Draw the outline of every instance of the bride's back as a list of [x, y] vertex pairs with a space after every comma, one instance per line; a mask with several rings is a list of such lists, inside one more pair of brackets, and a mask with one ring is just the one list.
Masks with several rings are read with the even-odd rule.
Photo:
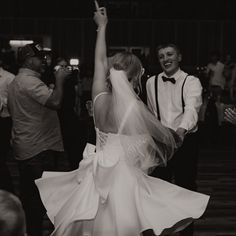
[[114, 114], [112, 111], [112, 98], [111, 93], [105, 92], [97, 95], [94, 100], [94, 108], [93, 106], [94, 112], [94, 119], [95, 127], [99, 129], [101, 131], [105, 133], [116, 133], [118, 132], [117, 128], [115, 124], [115, 119]]

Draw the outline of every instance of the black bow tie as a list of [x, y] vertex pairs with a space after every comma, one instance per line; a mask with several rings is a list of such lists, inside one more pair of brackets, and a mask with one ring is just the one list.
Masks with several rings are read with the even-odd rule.
[[176, 82], [174, 78], [170, 78], [163, 76], [162, 77], [162, 78], [164, 82], [169, 81], [174, 84], [176, 83], [174, 82]]

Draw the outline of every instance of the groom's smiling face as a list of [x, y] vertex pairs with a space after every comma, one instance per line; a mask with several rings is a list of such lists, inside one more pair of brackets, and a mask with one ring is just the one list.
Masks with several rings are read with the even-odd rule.
[[180, 53], [173, 47], [169, 47], [171, 46], [168, 47], [159, 49], [158, 54], [158, 58], [161, 66], [163, 70], [166, 74], [168, 76], [172, 76], [179, 68], [179, 64], [182, 58]]

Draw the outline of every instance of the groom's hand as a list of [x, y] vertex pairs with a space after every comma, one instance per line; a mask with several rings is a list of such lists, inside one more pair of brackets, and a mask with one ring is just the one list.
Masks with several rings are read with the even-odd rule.
[[176, 130], [177, 136], [178, 134], [182, 141], [183, 141], [185, 136], [187, 132], [187, 130], [183, 128], [179, 128]]

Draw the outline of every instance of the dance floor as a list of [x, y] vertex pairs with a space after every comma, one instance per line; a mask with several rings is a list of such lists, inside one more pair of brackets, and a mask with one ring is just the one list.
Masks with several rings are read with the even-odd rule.
[[196, 222], [195, 232], [195, 236], [229, 236], [233, 235], [236, 236], [236, 145], [234, 150], [229, 148], [225, 149], [205, 150], [201, 150], [200, 157], [198, 179], [199, 192], [205, 193], [211, 196], [208, 207], [203, 217]]
[[[236, 147], [235, 140], [228, 145], [216, 145], [213, 147], [201, 147], [200, 151], [199, 160], [198, 182], [199, 192], [211, 195], [208, 207], [201, 219], [197, 220], [195, 224], [195, 232], [194, 236], [236, 236]], [[16, 165], [12, 158], [8, 162], [14, 180], [14, 184], [17, 190], [18, 188], [18, 173]], [[44, 236], [49, 235], [52, 227], [47, 217], [45, 217], [44, 226]]]

